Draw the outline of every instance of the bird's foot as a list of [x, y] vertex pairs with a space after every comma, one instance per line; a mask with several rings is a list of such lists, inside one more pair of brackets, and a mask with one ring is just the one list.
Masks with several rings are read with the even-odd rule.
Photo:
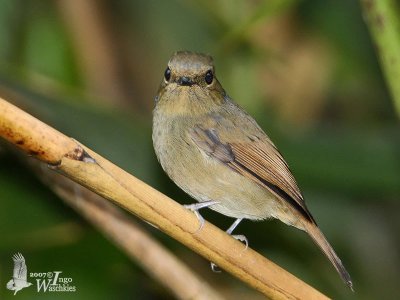
[[248, 241], [246, 237], [247, 236], [241, 235], [232, 235], [233, 230], [236, 228], [243, 219], [241, 218], [237, 218], [234, 223], [226, 230], [226, 234], [227, 233], [237, 240], [238, 240], [245, 243], [246, 246], [245, 251], [248, 247]]
[[203, 208], [220, 203], [217, 201], [206, 201], [204, 202], [187, 205], [184, 205], [185, 208], [190, 210], [194, 212], [196, 216], [199, 221], [200, 225], [198, 229], [197, 229], [195, 233], [197, 233], [202, 230], [203, 227], [205, 222], [204, 218], [200, 215], [199, 210]]
[[215, 263], [211, 262], [210, 261], [211, 269], [212, 271], [216, 273], [221, 273], [221, 270], [219, 268]]
[[246, 247], [245, 248], [244, 250], [247, 250], [248, 246], [248, 238], [247, 240], [246, 236], [242, 235], [231, 235], [234, 239], [238, 240], [244, 243]]

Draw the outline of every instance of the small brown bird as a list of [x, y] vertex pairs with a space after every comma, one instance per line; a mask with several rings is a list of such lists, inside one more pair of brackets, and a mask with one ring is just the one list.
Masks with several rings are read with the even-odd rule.
[[[208, 207], [227, 216], [237, 219], [227, 231], [230, 235], [242, 219], [259, 220], [274, 218], [308, 233], [331, 262], [346, 284], [352, 289], [352, 281], [341, 261], [320, 230], [306, 206], [301, 192], [287, 164], [273, 143], [252, 117], [231, 100], [216, 78], [212, 58], [206, 55], [189, 52], [177, 52], [171, 57], [162, 82], [155, 100], [156, 104], [153, 114], [153, 143], [157, 157], [164, 170], [177, 185], [199, 202], [188, 207], [195, 212], [202, 225], [204, 221], [198, 211], [201, 207]], [[243, 235], [232, 236], [241, 240], [247, 242]]]

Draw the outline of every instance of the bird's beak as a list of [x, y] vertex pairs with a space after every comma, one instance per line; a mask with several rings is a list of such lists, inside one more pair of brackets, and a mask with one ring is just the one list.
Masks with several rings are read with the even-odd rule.
[[178, 84], [184, 86], [191, 86], [193, 84], [193, 80], [192, 82], [191, 78], [184, 76], [180, 77], [178, 80]]

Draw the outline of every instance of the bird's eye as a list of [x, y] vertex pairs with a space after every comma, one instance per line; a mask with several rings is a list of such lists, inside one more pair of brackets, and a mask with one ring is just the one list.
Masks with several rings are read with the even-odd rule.
[[209, 85], [213, 82], [213, 78], [214, 78], [213, 74], [211, 70], [207, 71], [207, 72], [205, 76], [205, 82]]
[[171, 75], [171, 71], [169, 67], [165, 70], [164, 76], [166, 81], [168, 82], [170, 79]]

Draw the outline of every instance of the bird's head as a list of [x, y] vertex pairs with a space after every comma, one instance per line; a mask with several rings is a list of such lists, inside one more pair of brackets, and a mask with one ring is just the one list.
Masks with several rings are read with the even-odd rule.
[[210, 111], [214, 107], [222, 104], [225, 100], [225, 92], [215, 76], [215, 70], [212, 57], [207, 55], [193, 52], [181, 51], [173, 54], [164, 73], [164, 77], [160, 86], [156, 100], [156, 105], [164, 106], [165, 113], [180, 113], [195, 114]]

